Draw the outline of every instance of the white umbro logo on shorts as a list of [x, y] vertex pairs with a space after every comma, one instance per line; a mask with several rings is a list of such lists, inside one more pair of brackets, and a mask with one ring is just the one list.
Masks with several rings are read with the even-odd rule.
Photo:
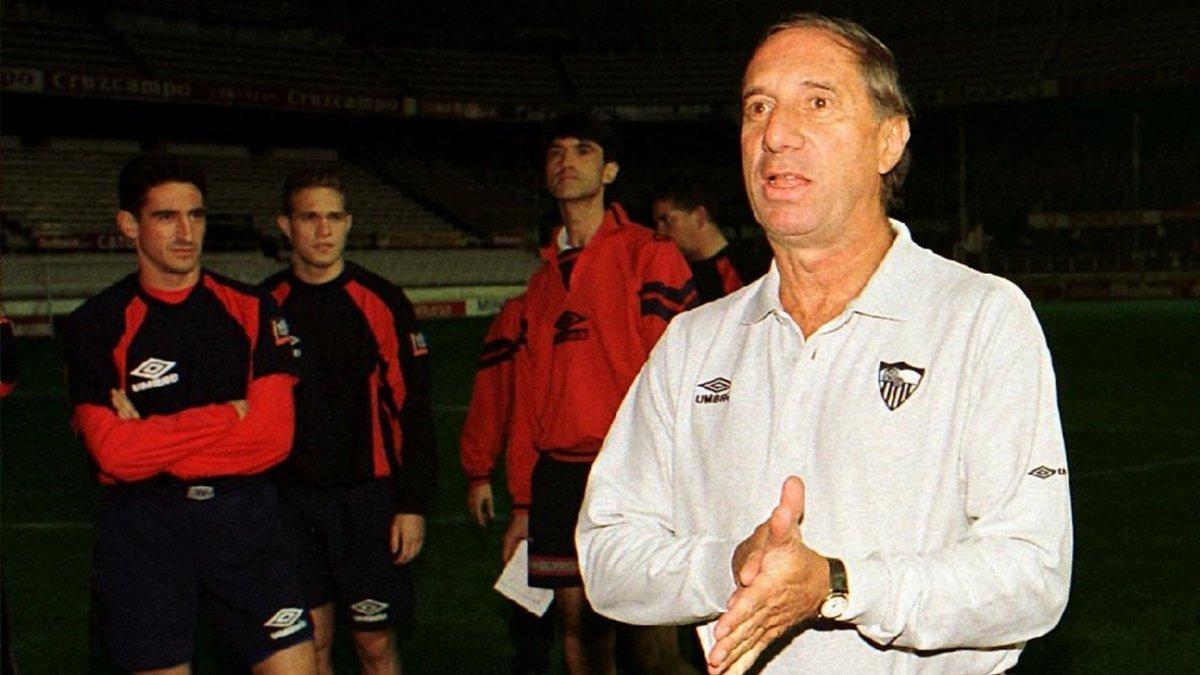
[[143, 381], [135, 383], [130, 387], [131, 391], [136, 392], [146, 389], [161, 387], [179, 382], [179, 374], [170, 372], [177, 364], [176, 362], [151, 357], [147, 359], [130, 371], [130, 375], [141, 378]]
[[387, 617], [383, 612], [389, 607], [388, 603], [383, 602], [372, 599], [365, 599], [349, 606], [353, 613], [353, 620], [357, 622], [376, 622], [385, 620]]
[[309, 624], [302, 618], [305, 614], [305, 610], [298, 608], [284, 608], [279, 610], [269, 619], [263, 625], [268, 628], [279, 628], [268, 636], [272, 639], [278, 639], [295, 633], [303, 629]]

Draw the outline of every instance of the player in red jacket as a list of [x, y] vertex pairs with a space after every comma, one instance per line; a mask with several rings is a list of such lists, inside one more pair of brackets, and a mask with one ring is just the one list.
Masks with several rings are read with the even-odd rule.
[[515, 512], [504, 545], [506, 561], [522, 537], [529, 539], [529, 584], [553, 589], [564, 629], [564, 652], [570, 672], [611, 672], [613, 660], [613, 625], [595, 614], [585, 601], [574, 542], [574, 530], [590, 467], [625, 393], [669, 321], [677, 313], [696, 305], [696, 292], [687, 265], [671, 242], [630, 221], [619, 204], [606, 204], [603, 194], [618, 174], [616, 139], [605, 125], [584, 115], [566, 115], [548, 126], [544, 162], [547, 189], [557, 202], [562, 222], [541, 254], [545, 262], [529, 281], [522, 316], [526, 335], [517, 354], [515, 412], [507, 465]]
[[510, 428], [515, 378], [515, 358], [521, 335], [521, 319], [523, 296], [517, 296], [506, 301], [488, 329], [460, 439], [460, 460], [468, 480], [467, 506], [476, 522], [482, 527], [495, 516], [493, 494], [490, 478], [499, 456], [505, 447]]

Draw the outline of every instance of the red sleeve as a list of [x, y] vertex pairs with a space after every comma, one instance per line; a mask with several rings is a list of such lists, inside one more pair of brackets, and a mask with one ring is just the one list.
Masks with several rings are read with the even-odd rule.
[[191, 408], [169, 415], [158, 415], [136, 420], [123, 420], [109, 407], [86, 403], [75, 406], [74, 424], [103, 475], [122, 481], [134, 481], [151, 477], [165, 470], [172, 464], [211, 447], [222, 440], [238, 422], [237, 411], [230, 404], [215, 404]]
[[287, 456], [292, 445], [294, 426], [293, 388], [297, 380], [295, 376], [283, 373], [275, 373], [252, 380], [247, 391], [248, 414], [218, 442], [203, 451], [194, 453], [170, 465], [166, 470], [179, 478], [186, 479], [223, 475], [249, 475], [259, 473], [283, 461]]
[[488, 481], [498, 458], [504, 447], [511, 420], [515, 373], [515, 357], [520, 337], [520, 302], [516, 298], [506, 303], [488, 331], [474, 384], [470, 403], [460, 439], [460, 459], [469, 483], [474, 485]]
[[674, 315], [699, 306], [699, 298], [690, 269], [677, 248], [666, 239], [661, 239], [656, 235], [655, 241], [645, 249], [641, 275], [642, 283], [639, 293], [641, 308], [640, 331], [646, 355], [650, 352]]
[[522, 334], [515, 357], [514, 389], [511, 434], [506, 456], [508, 486], [514, 510], [528, 510], [531, 500], [531, 481], [533, 468], [538, 456], [534, 444], [534, 423], [531, 395], [521, 395], [521, 392], [532, 393], [534, 365], [527, 338], [528, 314], [523, 311], [521, 325]]

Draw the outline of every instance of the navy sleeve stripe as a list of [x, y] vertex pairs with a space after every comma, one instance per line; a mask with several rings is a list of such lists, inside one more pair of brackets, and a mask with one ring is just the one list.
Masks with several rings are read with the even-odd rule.
[[660, 295], [669, 301], [679, 304], [687, 304], [689, 299], [694, 300], [696, 289], [694, 280], [690, 279], [682, 286], [678, 288], [672, 287], [662, 282], [648, 282], [642, 286], [639, 292], [639, 296], [644, 300], [653, 295]]
[[481, 370], [512, 360], [515, 356], [518, 349], [518, 342], [507, 339], [500, 339], [489, 343], [485, 346], [483, 354], [478, 364], [478, 369]]
[[657, 299], [643, 299], [641, 303], [641, 313], [643, 316], [648, 315], [654, 315], [659, 317], [668, 322], [681, 311], [667, 306]]

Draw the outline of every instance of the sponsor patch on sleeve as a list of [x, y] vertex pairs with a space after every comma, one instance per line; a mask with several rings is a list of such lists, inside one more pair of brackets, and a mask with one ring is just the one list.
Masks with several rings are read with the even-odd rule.
[[414, 356], [422, 356], [427, 355], [429, 351], [427, 341], [425, 335], [420, 332], [415, 333], [410, 333], [409, 336], [412, 348], [412, 352]]

